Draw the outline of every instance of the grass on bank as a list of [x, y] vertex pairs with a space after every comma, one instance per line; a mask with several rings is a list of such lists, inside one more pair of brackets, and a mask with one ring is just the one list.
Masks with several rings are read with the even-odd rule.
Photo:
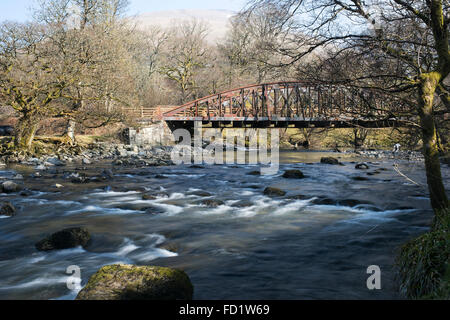
[[399, 272], [400, 290], [407, 297], [411, 299], [439, 299], [446, 300], [450, 299], [450, 209], [446, 209], [443, 215], [445, 221], [441, 221], [438, 227], [405, 244], [401, 249], [397, 262]]

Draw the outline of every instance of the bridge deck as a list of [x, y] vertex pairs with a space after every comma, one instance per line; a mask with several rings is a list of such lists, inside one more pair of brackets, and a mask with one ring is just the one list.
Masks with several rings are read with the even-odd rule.
[[345, 120], [339, 119], [309, 118], [304, 118], [276, 117], [272, 118], [266, 117], [257, 118], [241, 117], [235, 117], [231, 118], [227, 117], [212, 117], [209, 119], [205, 119], [201, 117], [165, 117], [163, 118], [171, 128], [187, 128], [194, 127], [195, 122], [202, 122], [203, 127], [229, 127], [238, 128], [249, 127], [260, 128], [264, 127], [277, 128], [295, 127], [296, 128], [309, 128], [313, 127], [322, 128], [351, 128], [355, 127], [376, 128], [384, 128], [397, 126], [402, 124], [405, 120], [390, 119], [386, 120], [352, 119]]

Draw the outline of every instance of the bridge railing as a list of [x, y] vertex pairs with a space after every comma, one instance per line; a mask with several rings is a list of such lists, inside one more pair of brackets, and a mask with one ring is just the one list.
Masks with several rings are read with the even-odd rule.
[[216, 118], [226, 118], [230, 120], [234, 118], [262, 118], [275, 119], [283, 117], [309, 119], [353, 119], [357, 118], [374, 119], [385, 118], [396, 112], [401, 112], [405, 106], [398, 101], [389, 101], [377, 91], [368, 89], [361, 89], [339, 85], [318, 84], [306, 82], [296, 82], [290, 81], [252, 85], [229, 90], [192, 101], [163, 114], [163, 118], [179, 118], [200, 117], [205, 120]]

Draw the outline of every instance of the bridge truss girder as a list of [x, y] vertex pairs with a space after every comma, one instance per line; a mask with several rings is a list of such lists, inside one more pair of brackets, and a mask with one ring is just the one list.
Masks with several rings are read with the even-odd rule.
[[314, 127], [351, 127], [355, 126], [370, 127], [384, 127], [391, 126], [409, 112], [409, 108], [400, 101], [392, 98], [388, 99], [378, 91], [370, 89], [362, 89], [341, 85], [318, 84], [302, 82], [278, 82], [248, 86], [234, 89], [192, 101], [163, 114], [163, 119], [169, 123], [200, 121], [213, 124], [220, 127], [227, 123], [240, 127], [259, 127], [266, 122], [266, 126], [285, 127], [291, 125], [301, 128]]

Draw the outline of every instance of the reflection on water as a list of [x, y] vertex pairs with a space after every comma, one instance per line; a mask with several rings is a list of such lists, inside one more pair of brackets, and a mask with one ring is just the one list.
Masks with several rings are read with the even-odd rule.
[[[25, 178], [25, 184], [36, 190], [28, 197], [0, 194], [0, 201], [11, 201], [19, 211], [17, 217], [0, 219], [0, 299], [73, 299], [77, 294], [66, 288], [66, 268], [71, 265], [81, 266], [83, 286], [89, 277], [102, 266], [110, 263], [153, 264], [184, 269], [193, 281], [196, 299], [383, 299], [400, 298], [395, 287], [393, 263], [399, 245], [427, 230], [432, 216], [428, 201], [423, 164], [397, 161], [402, 172], [422, 186], [412, 184], [396, 173], [391, 160], [369, 163], [369, 170], [356, 170], [351, 158], [340, 159], [346, 166], [325, 165], [318, 163], [321, 157], [334, 154], [314, 152], [281, 152], [279, 175], [261, 176], [247, 174], [258, 169], [255, 165], [178, 166], [159, 168], [117, 170], [113, 181], [74, 185], [63, 179], [64, 168], [57, 172], [51, 172], [38, 179]], [[86, 226], [92, 234], [92, 243], [85, 249], [78, 248], [52, 252], [37, 252], [33, 244], [48, 234], [70, 226]], [[367, 268], [371, 265], [379, 265], [382, 271], [382, 290], [370, 291], [366, 288]], [[285, 169], [300, 169], [306, 175], [306, 179], [284, 179], [281, 175]], [[264, 195], [263, 191], [268, 185], [287, 191], [285, 196], [272, 198]], [[0, 172], [0, 177], [14, 176], [13, 167]], [[66, 186], [60, 190], [53, 190], [50, 186], [56, 182]], [[447, 186], [449, 182], [449, 170], [446, 166], [443, 171]], [[142, 193], [154, 195], [150, 200], [143, 200]], [[96, 167], [86, 173], [92, 175], [102, 170]], [[212, 208], [206, 200], [220, 200]]]

